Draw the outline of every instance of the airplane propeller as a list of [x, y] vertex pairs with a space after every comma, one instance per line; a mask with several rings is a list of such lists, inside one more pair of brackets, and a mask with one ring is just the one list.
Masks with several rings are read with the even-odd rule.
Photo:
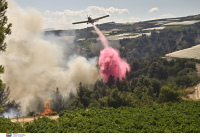
[[87, 18], [91, 16], [90, 14], [88, 17], [88, 14], [86, 19], [89, 19]]

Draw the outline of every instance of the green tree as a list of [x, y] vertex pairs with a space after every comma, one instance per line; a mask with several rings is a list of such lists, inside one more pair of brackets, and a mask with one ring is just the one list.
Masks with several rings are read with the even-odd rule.
[[107, 85], [108, 83], [109, 88], [113, 85], [115, 84], [115, 80], [114, 76], [110, 75], [108, 79]]
[[188, 61], [190, 62], [186, 62], [185, 65], [186, 68], [193, 68], [191, 69], [196, 70], [196, 63], [194, 62]]
[[[7, 4], [6, 0], [0, 0], [0, 52], [4, 52], [6, 50], [6, 46], [7, 46], [5, 42], [6, 35], [10, 35], [11, 33], [11, 29], [10, 29], [12, 25], [11, 23], [9, 24], [7, 23], [8, 19], [7, 16], [5, 16], [6, 11], [8, 7], [8, 2]], [[8, 97], [10, 92], [3, 92], [6, 90], [4, 85], [1, 79], [0, 80], [0, 105], [4, 108], [5, 108], [7, 104], [8, 106]], [[3, 66], [1, 64], [0, 67], [0, 74], [4, 73], [4, 71], [5, 71]], [[4, 109], [5, 111], [7, 110], [5, 109]]]
[[[5, 71], [3, 66], [1, 64], [0, 67], [0, 74], [3, 74], [4, 72]], [[0, 90], [3, 90], [3, 85], [4, 85], [2, 80], [0, 78]]]
[[149, 77], [151, 78], [166, 79], [167, 77], [167, 72], [163, 66], [159, 63], [157, 62], [153, 62], [149, 68], [148, 72], [149, 70]]
[[182, 69], [182, 70], [178, 72], [178, 76], [182, 76], [187, 75], [189, 72], [193, 72], [193, 69], [191, 68], [186, 68]]
[[142, 106], [154, 105], [152, 104], [154, 104], [154, 100], [152, 96], [150, 96], [148, 92], [150, 92], [148, 91], [146, 92], [144, 92], [142, 98], [141, 97]]
[[88, 107], [90, 108], [91, 107], [100, 108], [100, 104], [97, 100], [93, 99], [92, 98], [91, 102]]
[[162, 87], [158, 98], [159, 100], [159, 102], [166, 102], [170, 101], [174, 102], [175, 101], [179, 101], [181, 98], [182, 93], [183, 95], [183, 90], [178, 88], [175, 84], [171, 83], [168, 83], [168, 84]]
[[116, 85], [119, 91], [123, 90], [121, 88], [121, 82], [118, 76], [116, 80]]
[[116, 87], [114, 90], [113, 88], [109, 96], [108, 97], [108, 105], [109, 107], [113, 107], [116, 108], [121, 106], [122, 105], [122, 101], [120, 95], [121, 97], [121, 93]]
[[15, 125], [14, 129], [14, 133], [19, 133], [19, 132], [16, 125]]
[[8, 123], [4, 122], [3, 131], [3, 133], [7, 133], [7, 124]]
[[122, 78], [122, 91], [128, 92], [129, 90], [129, 85], [128, 81], [124, 78]]
[[126, 71], [126, 77], [127, 81], [130, 81], [130, 72], [128, 72], [127, 68]]
[[176, 76], [177, 74], [177, 70], [176, 66], [172, 66], [174, 67], [168, 67], [168, 74], [169, 78], [171, 76]]
[[138, 80], [136, 84], [136, 87], [134, 89], [134, 94], [136, 94], [139, 99], [142, 99], [143, 96], [146, 92], [149, 96], [153, 97], [154, 100], [155, 98], [155, 93], [153, 93], [153, 87], [152, 87], [150, 82], [149, 79], [148, 79], [143, 76], [141, 76]]
[[1, 105], [0, 106], [0, 115], [3, 111], [3, 109]]
[[131, 92], [133, 92], [136, 86], [137, 80], [138, 79], [133, 78], [131, 82], [131, 86], [130, 84], [131, 88]]
[[[7, 20], [8, 20], [7, 16], [5, 16], [6, 11], [8, 7], [8, 2], [7, 4], [6, 0], [0, 0], [0, 52], [4, 52], [6, 50], [6, 46], [7, 46], [5, 42], [4, 43], [6, 36], [6, 35], [10, 35], [11, 33], [11, 29], [10, 29], [12, 25], [11, 23], [9, 24], [7, 24]], [[1, 64], [0, 67], [0, 74], [4, 73], [4, 68]], [[3, 83], [1, 79], [0, 82], [0, 89], [3, 89]]]
[[198, 75], [197, 72], [193, 71], [194, 72], [190, 72], [186, 75], [176, 77], [175, 81], [178, 86], [185, 87], [191, 87], [196, 85], [200, 80]]
[[161, 87], [161, 83], [160, 80], [159, 80], [155, 78], [151, 80], [151, 84], [153, 88], [153, 93], [156, 93], [156, 97], [158, 97], [160, 92]]
[[131, 64], [131, 70], [135, 71], [139, 69], [140, 65], [138, 59], [134, 58], [130, 64]]
[[0, 0], [0, 51], [4, 51], [6, 50], [6, 46], [7, 46], [5, 42], [4, 43], [6, 36], [6, 35], [10, 35], [11, 33], [11, 29], [10, 29], [12, 25], [11, 23], [7, 24], [8, 19], [7, 16], [5, 16], [6, 11], [8, 7], [8, 2], [7, 4], [6, 0]]

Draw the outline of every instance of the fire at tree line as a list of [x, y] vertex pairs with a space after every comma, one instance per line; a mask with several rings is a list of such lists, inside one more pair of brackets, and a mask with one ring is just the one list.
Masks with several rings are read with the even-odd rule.
[[[194, 40], [200, 35], [200, 22], [180, 30], [173, 29], [163, 30], [159, 33], [152, 31], [150, 36], [143, 35], [135, 39], [126, 39], [120, 40], [120, 44], [124, 46], [120, 50], [120, 56], [126, 58], [130, 67], [130, 71], [126, 71], [124, 78], [121, 79], [110, 74], [106, 83], [102, 80], [97, 80], [94, 85], [84, 85], [80, 82], [76, 95], [72, 92], [66, 97], [60, 93], [59, 88], [51, 92], [51, 97], [47, 100], [42, 100], [39, 96], [35, 96], [33, 100], [30, 100], [27, 110], [27, 116], [42, 115], [54, 115], [59, 114], [58, 121], [50, 119], [46, 117], [40, 118], [31, 123], [26, 123], [23, 127], [19, 124], [15, 123], [4, 117], [0, 117], [0, 132], [4, 133], [9, 132], [15, 133], [20, 132], [101, 132], [200, 132], [197, 128], [200, 124], [199, 119], [200, 114], [197, 109], [200, 105], [200, 101], [187, 101], [189, 100], [187, 95], [194, 92], [194, 87], [199, 83], [200, 79], [197, 72], [196, 63], [200, 63], [200, 60], [190, 59], [174, 59], [168, 62], [166, 58], [161, 58], [164, 54], [175, 51], [180, 48], [184, 49], [200, 43]], [[11, 108], [16, 110], [20, 110], [20, 103], [10, 99], [10, 88], [5, 85], [0, 79], [0, 113], [6, 112]], [[0, 35], [0, 51], [5, 51], [6, 47], [5, 41], [5, 36], [11, 34], [11, 24], [7, 24], [6, 16], [0, 14], [0, 18], [5, 20], [0, 21], [0, 28], [2, 35]], [[4, 13], [8, 5], [2, 0], [0, 0], [0, 4], [5, 8], [0, 8], [0, 13]], [[138, 53], [129, 54], [133, 47], [137, 49]], [[181, 42], [178, 45], [175, 41], [181, 37], [183, 37]], [[146, 51], [150, 52], [148, 57], [142, 58]], [[4, 74], [4, 68], [1, 64], [0, 69], [0, 73]]]

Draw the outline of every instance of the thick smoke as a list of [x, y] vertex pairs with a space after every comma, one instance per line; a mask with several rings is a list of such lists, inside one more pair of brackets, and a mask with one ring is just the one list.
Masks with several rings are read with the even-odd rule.
[[126, 60], [121, 59], [120, 56], [119, 51], [110, 47], [108, 42], [106, 38], [100, 30], [93, 24], [92, 24], [95, 29], [97, 32], [101, 40], [101, 42], [104, 47], [104, 48], [100, 53], [99, 61], [100, 71], [101, 77], [105, 80], [103, 81], [107, 82], [110, 75], [113, 75], [115, 77], [115, 81], [118, 76], [120, 78], [118, 79], [126, 78], [126, 71], [129, 71], [130, 73], [130, 67]]
[[[12, 34], [7, 37], [6, 41], [8, 46], [5, 52], [0, 54], [0, 62], [5, 68], [5, 73], [1, 77], [4, 83], [11, 88], [11, 99], [21, 102], [23, 114], [26, 114], [25, 110], [27, 105], [29, 105], [29, 100], [33, 100], [34, 96], [38, 96], [46, 100], [50, 97], [50, 91], [54, 90], [58, 87], [60, 92], [65, 96], [71, 91], [75, 91], [80, 81], [84, 84], [93, 84], [99, 78], [99, 74], [96, 65], [96, 60], [95, 58], [88, 60], [86, 58], [74, 55], [67, 62], [65, 57], [68, 56], [63, 53], [68, 53], [71, 51], [66, 51], [66, 45], [58, 45], [57, 42], [44, 40], [41, 33], [43, 25], [42, 21], [42, 17], [39, 12], [33, 9], [24, 10], [15, 5], [9, 0], [8, 10], [6, 14], [8, 17], [8, 22], [13, 24], [12, 30]], [[67, 68], [63, 68], [64, 65]], [[67, 48], [68, 50], [71, 48]]]

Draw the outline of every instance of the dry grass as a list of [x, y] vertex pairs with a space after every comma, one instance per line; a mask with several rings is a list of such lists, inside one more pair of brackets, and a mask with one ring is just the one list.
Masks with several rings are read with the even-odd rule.
[[[24, 124], [27, 122], [29, 122], [30, 123], [34, 121], [34, 117], [26, 117], [22, 118], [24, 117], [19, 117], [17, 121], [17, 118], [11, 118], [10, 120], [15, 123], [17, 123], [23, 126], [23, 122]], [[36, 116], [35, 119], [38, 119], [38, 117], [42, 118], [43, 117], [48, 117], [53, 120], [57, 120], [58, 117], [59, 119], [59, 115], [50, 116], [46, 115], [47, 116]]]
[[200, 73], [200, 64], [197, 63], [196, 66], [198, 73]]
[[173, 22], [165, 24], [163, 25], [189, 25], [193, 24], [197, 22], [199, 22], [199, 20], [193, 20], [191, 21], [187, 21], [177, 22]]
[[199, 57], [200, 51], [200, 44], [197, 45], [190, 48], [185, 49], [173, 52], [165, 55], [167, 57], [182, 58], [189, 58], [200, 59], [200, 55]]
[[187, 101], [194, 101], [194, 99], [187, 97], [182, 97], [181, 96], [182, 100]]

